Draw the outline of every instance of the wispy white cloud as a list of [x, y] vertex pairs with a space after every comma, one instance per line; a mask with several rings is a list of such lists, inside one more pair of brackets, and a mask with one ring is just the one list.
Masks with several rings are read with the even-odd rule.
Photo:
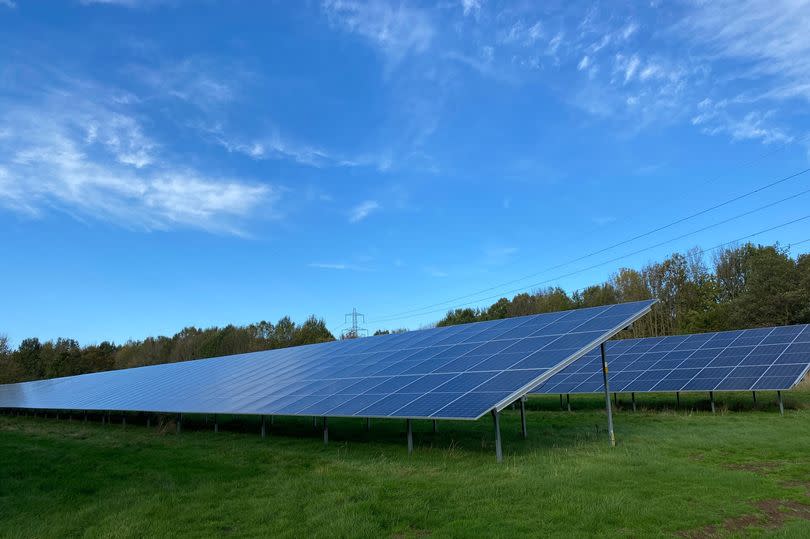
[[498, 31], [498, 42], [504, 44], [517, 44], [526, 47], [532, 47], [544, 36], [544, 32], [542, 22], [538, 20], [532, 23], [528, 23], [523, 20], [518, 20], [506, 29]]
[[739, 79], [755, 80], [768, 77], [770, 89], [763, 92], [763, 96], [776, 99], [799, 97], [810, 101], [810, 11], [810, 2], [802, 0], [739, 0], [741, 1], [696, 2], [694, 11], [678, 26], [685, 37], [709, 47], [709, 53], [715, 57], [738, 61], [742, 64], [732, 69]]
[[773, 112], [750, 111], [741, 115], [729, 109], [729, 101], [714, 102], [707, 97], [698, 104], [698, 113], [691, 120], [692, 124], [700, 127], [706, 133], [711, 135], [724, 134], [729, 136], [734, 140], [758, 140], [765, 144], [780, 142], [791, 142], [794, 138], [784, 130], [772, 124]]
[[477, 55], [468, 55], [454, 51], [450, 51], [445, 54], [444, 58], [458, 62], [471, 68], [483, 76], [503, 82], [513, 82], [514, 78], [495, 61], [495, 49], [491, 46], [483, 46], [479, 48]]
[[349, 213], [349, 221], [352, 223], [356, 223], [361, 221], [368, 217], [373, 212], [377, 211], [382, 208], [376, 200], [367, 200], [352, 208]]
[[251, 74], [236, 63], [219, 61], [212, 58], [194, 57], [174, 63], [169, 63], [159, 66], [132, 65], [126, 69], [134, 81], [151, 91], [155, 97], [176, 99], [190, 103], [202, 109], [221, 106], [234, 100], [237, 96], [240, 83], [246, 79], [250, 78]]
[[16, 3], [12, 0], [0, 0], [0, 6], [3, 6], [11, 9], [16, 8]]
[[148, 137], [136, 117], [104, 105], [112, 101], [104, 96], [79, 95], [64, 89], [35, 104], [1, 107], [9, 112], [0, 117], [0, 125], [6, 135], [0, 147], [0, 160], [4, 165], [0, 174], [0, 206], [38, 218], [50, 210], [57, 209], [78, 217], [105, 220], [125, 227], [147, 229], [196, 228], [218, 233], [245, 234], [243, 226], [247, 219], [259, 216], [267, 218], [277, 217], [276, 204], [282, 192], [271, 185], [220, 175], [205, 173], [175, 161], [159, 151], [159, 146]]
[[630, 82], [634, 77], [639, 66], [640, 62], [638, 55], [634, 54], [630, 57], [620, 54], [616, 54], [616, 69], [623, 75], [624, 83]]
[[284, 135], [278, 130], [268, 135], [257, 137], [242, 137], [228, 133], [221, 125], [210, 126], [199, 124], [195, 126], [214, 142], [225, 148], [228, 152], [241, 154], [256, 160], [275, 159], [287, 159], [300, 164], [318, 168], [333, 167], [370, 167], [382, 172], [390, 170], [393, 165], [392, 156], [387, 152], [361, 154], [354, 156], [344, 156], [332, 151], [296, 141]]
[[383, 52], [390, 60], [397, 62], [409, 54], [426, 52], [436, 33], [434, 22], [427, 11], [401, 2], [396, 3], [385, 0], [373, 0], [369, 2], [361, 2], [350, 0], [324, 0], [322, 7], [331, 22], [351, 32], [356, 33], [369, 41]]
[[308, 267], [319, 269], [323, 269], [341, 271], [371, 271], [370, 269], [365, 267], [352, 264], [344, 263], [309, 263]]
[[464, 16], [473, 15], [477, 16], [480, 12], [484, 0], [461, 0], [462, 9]]
[[141, 168], [152, 163], [154, 159], [153, 153], [156, 147], [155, 143], [145, 136], [139, 123], [133, 118], [119, 113], [102, 110], [100, 114], [92, 114], [85, 118], [81, 118], [81, 114], [74, 116], [73, 120], [81, 123], [86, 132], [85, 142], [89, 145], [98, 144], [103, 145], [109, 152], [113, 154], [118, 162]]
[[84, 5], [107, 5], [131, 8], [149, 7], [160, 3], [164, 3], [168, 0], [80, 0], [80, 3]]

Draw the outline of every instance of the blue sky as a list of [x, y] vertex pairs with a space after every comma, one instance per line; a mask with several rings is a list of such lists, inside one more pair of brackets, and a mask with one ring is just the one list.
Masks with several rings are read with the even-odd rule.
[[[367, 315], [368, 327], [419, 327], [439, 319], [444, 308], [463, 303], [487, 305], [500, 292], [555, 284], [571, 290], [603, 280], [621, 266], [636, 267], [692, 246], [709, 247], [810, 215], [810, 195], [801, 195], [725, 223], [717, 223], [810, 189], [809, 172], [669, 228], [581, 260], [576, 259], [810, 167], [810, 3], [785, 1], [612, 3], [444, 1], [434, 4], [402, 1], [248, 2], [121, 0], [48, 2], [0, 0], [0, 304], [0, 330], [12, 338], [70, 336], [86, 343], [174, 333], [186, 325], [209, 326], [318, 314], [337, 331], [353, 306]], [[810, 219], [783, 226], [751, 239], [789, 244], [810, 238]], [[794, 246], [793, 254], [810, 250], [810, 242]]]

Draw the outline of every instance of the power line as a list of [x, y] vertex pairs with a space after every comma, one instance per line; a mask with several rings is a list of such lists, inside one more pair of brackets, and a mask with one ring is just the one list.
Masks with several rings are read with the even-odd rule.
[[[723, 221], [674, 238], [669, 239], [633, 252], [577, 270], [549, 279], [482, 298], [469, 302], [458, 304], [452, 308], [464, 307], [483, 301], [490, 300], [540, 286], [621, 260], [661, 246], [730, 221], [763, 208], [758, 208]], [[713, 250], [734, 243], [799, 222], [810, 219], [810, 214], [754, 233], [719, 245], [708, 250]], [[406, 318], [401, 316], [384, 317], [373, 322], [375, 323], [384, 322]], [[447, 308], [417, 313], [412, 316], [422, 316], [439, 312], [446, 312]]]
[[410, 309], [389, 315], [401, 318], [406, 315], [439, 306], [446, 305], [492, 291], [542, 274], [581, 261], [672, 227], [733, 203], [810, 172], [810, 167], [801, 171], [782, 178], [722, 202], [643, 233], [613, 244], [560, 264], [548, 267], [542, 270], [471, 293], [419, 308]]
[[[738, 243], [740, 241], [751, 238], [755, 236], [785, 225], [792, 224], [796, 221], [792, 221], [789, 223], [754, 233], [747, 236], [719, 244], [709, 248], [704, 249], [700, 248], [698, 250], [698, 254], [702, 255], [715, 250]], [[788, 248], [810, 242], [810, 238], [805, 239], [797, 242], [792, 242], [788, 244]], [[585, 286], [580, 288], [572, 290], [573, 293], [585, 291], [590, 286]], [[810, 217], [810, 216], [796, 220], [798, 221]]]
[[[555, 281], [559, 279], [577, 274], [606, 264], [615, 261], [667, 244], [727, 223], [754, 213], [777, 205], [796, 198], [805, 194], [810, 193], [810, 189], [808, 189], [784, 198], [744, 212], [723, 220], [692, 231], [625, 255], [620, 256], [602, 263], [569, 273], [559, 277], [515, 289], [519, 291], [528, 288]], [[499, 292], [494, 296], [490, 296], [461, 304], [459, 306], [469, 305], [481, 301], [506, 294], [512, 293], [513, 291]], [[432, 305], [427, 307], [413, 311], [415, 315], [428, 314], [420, 312], [438, 305]], [[381, 321], [387, 321], [390, 317], [384, 317]], [[394, 320], [401, 318], [398, 314], [389, 316], [398, 316]], [[556, 267], [559, 267], [568, 264], [563, 264]], [[580, 257], [578, 260], [587, 257]]]

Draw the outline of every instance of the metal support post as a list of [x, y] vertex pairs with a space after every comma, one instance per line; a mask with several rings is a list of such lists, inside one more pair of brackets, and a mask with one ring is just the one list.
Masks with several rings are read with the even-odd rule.
[[270, 415], [270, 424], [271, 426], [274, 425], [274, 415]]
[[777, 391], [778, 402], [780, 411], [780, 415], [784, 415], [784, 408], [782, 392], [781, 391]]
[[146, 425], [147, 429], [151, 428], [151, 415], [147, 415]]
[[676, 392], [676, 407], [679, 408], [680, 408], [680, 393], [678, 392]]
[[317, 417], [315, 416], [313, 416], [313, 430], [317, 430]]
[[560, 394], [560, 408], [562, 411], [563, 407], [563, 394]]
[[218, 426], [219, 428], [218, 421], [218, 415], [216, 414], [215, 413], [213, 418], [214, 424], [214, 433], [218, 433]]
[[499, 420], [500, 414], [495, 408], [491, 412], [493, 417], [495, 433], [496, 455], [497, 462], [502, 462], [503, 458], [502, 451], [501, 435], [500, 430], [500, 424]]
[[527, 440], [527, 428], [525, 408], [525, 397], [521, 397], [520, 402], [521, 431], [523, 438]]
[[608, 366], [606, 358], [606, 347], [604, 341], [600, 346], [601, 353], [603, 377], [605, 398], [608, 423], [608, 428], [611, 446], [616, 446], [613, 424], [612, 413], [609, 390], [608, 373]]
[[406, 419], [407, 441], [408, 453], [410, 456], [413, 452], [413, 440], [412, 423], [412, 419]]
[[437, 420], [434, 419], [432, 423], [433, 433], [436, 434], [437, 432]]
[[327, 418], [323, 416], [323, 435], [324, 445], [328, 445], [328, 429]]
[[631, 392], [632, 406], [633, 412], [636, 412], [637, 409], [636, 404], [635, 396], [635, 392]]
[[614, 403], [618, 408], [618, 397], [616, 392], [613, 393], [614, 399]]
[[566, 394], [567, 411], [570, 412], [572, 411], [570, 400], [570, 394]]
[[126, 426], [126, 418], [125, 414], [122, 414], [122, 428], [125, 428]]
[[365, 427], [366, 431], [370, 431], [371, 423], [371, 418], [366, 418]]
[[182, 414], [178, 414], [176, 422], [176, 434], [180, 435], [182, 428]]
[[266, 418], [263, 414], [261, 417], [261, 438], [266, 438]]
[[757, 401], [756, 398], [756, 391], [752, 391], [753, 402], [755, 405]]
[[713, 391], [710, 391], [709, 393], [711, 408], [712, 413], [715, 413], [716, 409], [715, 404], [714, 395]]

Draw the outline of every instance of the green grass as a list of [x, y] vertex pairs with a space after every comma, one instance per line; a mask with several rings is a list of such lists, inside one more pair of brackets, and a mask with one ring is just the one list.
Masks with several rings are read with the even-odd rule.
[[[439, 423], [439, 434], [432, 434], [430, 421], [415, 422], [415, 453], [407, 456], [403, 421], [375, 421], [367, 434], [361, 420], [330, 420], [330, 444], [326, 448], [310, 419], [278, 418], [268, 438], [261, 440], [255, 418], [229, 419], [215, 435], [199, 416], [190, 418], [179, 437], [169, 428], [144, 428], [142, 418], [130, 417], [127, 427], [31, 417], [0, 417], [0, 535], [9, 537], [278, 536], [284, 537], [609, 536], [641, 537], [716, 532], [720, 536], [810, 537], [810, 520], [793, 517], [810, 504], [810, 389], [786, 393], [787, 415], [780, 417], [772, 393], [760, 393], [755, 407], [749, 394], [718, 394], [718, 414], [711, 415], [705, 395], [684, 394], [677, 411], [673, 395], [638, 395], [639, 412], [629, 411], [629, 396], [622, 395], [615, 418], [618, 447], [608, 447], [602, 399], [591, 396], [573, 396], [574, 413], [560, 412], [558, 397], [531, 398], [528, 404], [529, 441], [520, 437], [518, 411], [505, 410], [502, 419], [505, 460], [495, 463], [491, 420]], [[778, 523], [760, 509], [767, 503], [777, 504]]]

